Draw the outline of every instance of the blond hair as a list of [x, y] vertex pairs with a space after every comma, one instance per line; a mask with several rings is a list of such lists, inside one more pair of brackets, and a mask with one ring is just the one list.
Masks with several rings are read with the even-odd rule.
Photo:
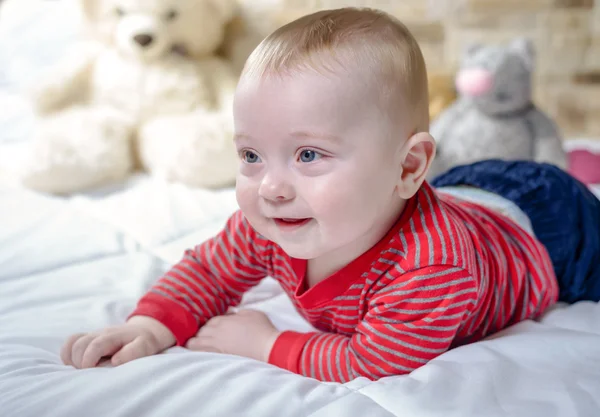
[[372, 75], [378, 89], [382, 108], [394, 119], [398, 118], [396, 111], [407, 111], [410, 134], [429, 130], [428, 90], [426, 65], [418, 44], [408, 29], [397, 19], [384, 12], [375, 9], [346, 7], [332, 10], [325, 10], [304, 16], [281, 27], [264, 39], [247, 60], [242, 76], [259, 77], [288, 74], [294, 71], [311, 69], [316, 71], [365, 70]]

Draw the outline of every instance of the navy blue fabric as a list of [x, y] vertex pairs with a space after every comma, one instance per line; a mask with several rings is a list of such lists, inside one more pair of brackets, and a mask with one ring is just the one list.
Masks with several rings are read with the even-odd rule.
[[600, 201], [587, 187], [564, 171], [553, 165], [521, 161], [486, 160], [472, 164], [456, 167], [436, 177], [431, 183], [434, 187], [465, 185], [477, 187], [497, 194], [517, 204], [530, 218], [535, 235], [546, 247], [551, 258], [560, 286], [560, 300], [571, 303], [582, 300], [600, 301]]

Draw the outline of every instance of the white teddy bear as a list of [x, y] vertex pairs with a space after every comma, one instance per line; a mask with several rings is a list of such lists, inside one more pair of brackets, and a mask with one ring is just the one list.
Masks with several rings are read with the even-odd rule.
[[212, 188], [234, 184], [238, 159], [233, 142], [232, 100], [237, 80], [230, 63], [219, 58], [216, 52], [224, 40], [226, 26], [235, 14], [235, 0], [77, 0], [83, 13], [85, 27], [91, 35], [77, 46], [71, 54], [38, 83], [34, 90], [33, 101], [37, 117], [31, 157], [20, 172], [20, 180], [25, 186], [44, 192], [60, 194], [72, 193], [123, 180], [137, 167], [156, 175], [192, 186]]

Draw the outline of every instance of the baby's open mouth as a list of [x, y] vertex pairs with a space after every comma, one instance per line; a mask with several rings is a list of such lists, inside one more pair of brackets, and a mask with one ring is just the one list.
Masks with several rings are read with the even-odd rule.
[[310, 218], [275, 218], [273, 219], [277, 226], [284, 227], [301, 226], [307, 223], [312, 219]]

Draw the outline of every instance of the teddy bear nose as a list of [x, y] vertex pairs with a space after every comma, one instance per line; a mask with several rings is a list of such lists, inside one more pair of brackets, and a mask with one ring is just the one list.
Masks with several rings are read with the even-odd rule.
[[134, 41], [143, 47], [145, 47], [149, 45], [153, 42], [153, 36], [148, 34], [138, 34], [133, 37]]
[[493, 88], [494, 78], [491, 72], [485, 69], [473, 68], [471, 69], [464, 69], [459, 72], [456, 78], [456, 86], [458, 91], [469, 96], [479, 96], [485, 94]]

